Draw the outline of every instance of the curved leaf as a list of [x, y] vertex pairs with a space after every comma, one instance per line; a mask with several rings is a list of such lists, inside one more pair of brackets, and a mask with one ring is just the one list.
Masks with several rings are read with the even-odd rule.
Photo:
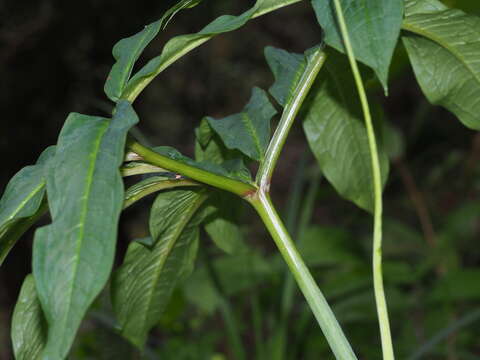
[[270, 131], [270, 122], [276, 111], [270, 102], [266, 93], [261, 89], [254, 87], [252, 93], [250, 100], [241, 113], [231, 115], [219, 120], [207, 116], [207, 121], [212, 128], [220, 137], [228, 149], [237, 149], [250, 158], [255, 160], [262, 161], [271, 136]]
[[[390, 0], [386, 1], [370, 0], [359, 1], [355, 0], [341, 0], [343, 10], [354, 52], [357, 59], [372, 68], [387, 92], [388, 71], [400, 32], [403, 16], [403, 0]], [[345, 51], [341, 34], [336, 18], [333, 1], [317, 0], [311, 0], [319, 23], [325, 32], [325, 43], [344, 53]]]
[[466, 14], [459, 10], [448, 10], [425, 13], [412, 14], [405, 19], [403, 28], [413, 33], [402, 38], [405, 45], [417, 79], [425, 95], [431, 103], [441, 105], [456, 115], [465, 126], [473, 129], [480, 130], [480, 119], [478, 115], [480, 111], [480, 61], [480, 18], [475, 16]]
[[48, 339], [43, 355], [43, 359], [61, 359], [66, 357], [80, 323], [89, 306], [104, 286], [109, 276], [113, 262], [117, 232], [117, 225], [123, 202], [123, 185], [119, 167], [123, 161], [126, 136], [128, 131], [138, 120], [130, 105], [126, 102], [119, 102], [113, 120], [72, 113], [68, 118], [60, 134], [55, 156], [50, 163], [47, 178], [47, 191], [53, 221], [51, 225], [38, 229], [35, 236], [33, 255], [33, 270], [38, 294], [49, 325]]
[[45, 168], [47, 161], [55, 154], [55, 146], [50, 146], [40, 156], [36, 164], [32, 166], [28, 166], [22, 169], [10, 180], [0, 201], [0, 266], [17, 240], [47, 209], [46, 202], [42, 207], [42, 202], [45, 192]]
[[178, 59], [215, 36], [219, 34], [236, 30], [246, 24], [250, 19], [300, 1], [301, 0], [257, 0], [254, 6], [239, 16], [235, 16], [225, 15], [218, 18], [197, 33], [177, 36], [168, 41], [164, 47], [160, 55], [152, 59], [130, 79], [121, 96], [123, 98], [133, 102], [142, 90], [159, 74]]
[[12, 320], [11, 335], [14, 353], [16, 360], [31, 360], [40, 358], [41, 353], [47, 340], [47, 324], [42, 311], [40, 303], [37, 296], [34, 280], [32, 275], [27, 275], [23, 283], [14, 311]]
[[157, 324], [167, 303], [178, 281], [184, 273], [191, 271], [191, 252], [198, 236], [198, 225], [202, 219], [198, 210], [207, 197], [202, 190], [176, 190], [159, 194], [152, 207], [150, 219], [150, 231], [155, 245], [150, 249], [141, 244], [134, 242], [129, 247], [123, 265], [115, 272], [112, 282], [112, 298], [114, 309], [121, 327], [121, 334], [139, 348], [143, 347], [150, 329]]
[[187, 179], [183, 179], [173, 180], [167, 177], [157, 176], [152, 176], [141, 181], [135, 184], [128, 188], [125, 192], [125, 197], [124, 208], [126, 208], [135, 202], [138, 201], [144, 197], [156, 192], [166, 189], [177, 187], [192, 186], [199, 186], [200, 184]]
[[[304, 126], [306, 137], [324, 175], [341, 196], [353, 202], [360, 207], [372, 212], [374, 207], [373, 196], [373, 186], [370, 154], [366, 130], [363, 121], [360, 102], [357, 96], [351, 96], [351, 89], [355, 87], [353, 79], [350, 75], [349, 67], [346, 57], [338, 55], [330, 54], [325, 66], [327, 74], [318, 80], [312, 89], [306, 104], [306, 110]], [[383, 183], [385, 183], [389, 168], [388, 157], [380, 146], [379, 152]]]
[[164, 13], [161, 19], [148, 25], [140, 32], [130, 37], [121, 40], [114, 45], [112, 52], [116, 61], [111, 70], [105, 83], [104, 90], [107, 96], [113, 101], [118, 101], [129, 79], [135, 63], [145, 48], [153, 39], [158, 33], [160, 29], [164, 29], [173, 16], [182, 9], [190, 8], [197, 5], [202, 0], [182, 0]]
[[414, 14], [421, 13], [427, 13], [445, 10], [449, 8], [437, 0], [405, 0], [405, 16], [407, 17]]

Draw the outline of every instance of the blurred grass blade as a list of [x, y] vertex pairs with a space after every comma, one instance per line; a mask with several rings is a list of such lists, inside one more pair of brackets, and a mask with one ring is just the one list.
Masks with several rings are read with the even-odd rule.
[[238, 150], [250, 158], [259, 161], [263, 160], [270, 138], [270, 122], [272, 118], [277, 112], [269, 100], [266, 92], [254, 86], [249, 103], [245, 107], [242, 112], [218, 120], [207, 116], [207, 121], [212, 128], [220, 137], [227, 148], [234, 150]]
[[22, 169], [10, 180], [0, 201], [0, 265], [1, 265], [11, 249], [15, 244], [18, 239], [41, 215], [45, 213], [48, 207], [44, 199], [45, 189], [45, 169], [47, 161], [55, 154], [55, 146], [50, 146], [40, 156], [36, 164], [32, 166], [28, 166]]
[[[399, 37], [403, 15], [403, 0], [390, 0], [386, 1], [372, 0], [359, 1], [355, 0], [341, 0], [346, 22], [351, 30], [350, 36], [355, 56], [361, 62], [372, 67], [387, 93], [388, 72], [392, 57]], [[313, 0], [312, 2], [318, 21], [325, 33], [325, 42], [339, 51], [345, 53], [345, 49], [337, 19], [333, 1]]]
[[39, 359], [42, 351], [47, 339], [47, 324], [42, 311], [40, 303], [37, 296], [33, 277], [31, 274], [26, 276], [21, 289], [14, 311], [12, 319], [11, 335], [15, 360], [28, 360]]
[[243, 26], [251, 19], [280, 8], [301, 1], [299, 0], [257, 0], [254, 6], [239, 16], [224, 15], [219, 17], [212, 22], [197, 33], [177, 36], [168, 41], [164, 47], [161, 54], [151, 60], [131, 78], [127, 85], [122, 93], [121, 98], [127, 99], [132, 103], [143, 89], [159, 74], [178, 59], [215, 36], [222, 33], [233, 31]]
[[[325, 177], [333, 186], [341, 196], [353, 202], [363, 209], [373, 212], [374, 204], [374, 193], [372, 177], [372, 168], [367, 134], [362, 119], [362, 111], [358, 97], [351, 95], [351, 89], [355, 87], [346, 57], [336, 53], [332, 53], [324, 65], [326, 72], [315, 84], [306, 103], [304, 129], [309, 144]], [[380, 148], [380, 162], [382, 174], [382, 181], [384, 185], [388, 176], [389, 164], [387, 154]]]
[[150, 218], [150, 231], [154, 244], [151, 250], [140, 243], [134, 242], [129, 247], [123, 265], [114, 273], [112, 284], [112, 302], [120, 327], [121, 334], [139, 348], [143, 348], [150, 329], [157, 324], [179, 279], [187, 272], [191, 271], [192, 264], [191, 257], [191, 249], [195, 244], [199, 233], [198, 226], [201, 220], [201, 215], [198, 210], [205, 200], [206, 196], [203, 190], [173, 190], [159, 194], [152, 207]]
[[161, 29], [164, 30], [168, 24], [177, 13], [182, 10], [185, 9], [191, 8], [196, 6], [202, 2], [202, 0], [181, 0], [175, 5], [166, 11], [160, 20], [161, 24]]
[[124, 190], [119, 168], [123, 160], [127, 131], [139, 120], [128, 102], [119, 102], [113, 120], [73, 113], [67, 119], [59, 137], [56, 154], [50, 162], [47, 177], [47, 190], [53, 223], [36, 231], [33, 253], [33, 272], [39, 298], [49, 325], [48, 340], [43, 353], [43, 359], [61, 359], [66, 357], [82, 319], [89, 306], [104, 286], [109, 276], [113, 262], [117, 233], [117, 226], [123, 202]]
[[443, 106], [456, 115], [463, 124], [471, 129], [480, 130], [480, 119], [477, 115], [480, 111], [480, 104], [477, 100], [480, 96], [480, 64], [478, 60], [480, 56], [480, 18], [455, 9], [449, 9], [441, 11], [434, 11], [425, 7], [417, 7], [418, 14], [410, 11], [403, 24], [403, 29], [411, 32], [402, 38], [406, 48], [417, 79], [425, 95], [431, 103]]
[[407, 360], [418, 360], [424, 358], [424, 356], [431, 352], [438, 345], [443, 341], [448, 339], [451, 335], [466, 327], [471, 325], [476, 322], [480, 320], [480, 309], [471, 312], [454, 322], [436, 334], [428, 341], [424, 344], [413, 354]]

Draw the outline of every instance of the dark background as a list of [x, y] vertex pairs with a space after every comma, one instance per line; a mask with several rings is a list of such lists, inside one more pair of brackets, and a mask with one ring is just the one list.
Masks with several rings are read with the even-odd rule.
[[[44, 148], [54, 143], [68, 112], [103, 115], [110, 113], [112, 105], [103, 93], [103, 84], [113, 62], [110, 50], [119, 39], [134, 34], [146, 24], [158, 19], [176, 1], [159, 1], [123, 2], [103, 0], [68, 2], [46, 0], [30, 1], [0, 1], [0, 112], [2, 116], [0, 135], [1, 172], [0, 189], [4, 189], [9, 179], [24, 166], [33, 163]], [[141, 118], [140, 129], [152, 144], [174, 146], [186, 154], [193, 154], [193, 130], [204, 115], [222, 117], [239, 111], [248, 100], [252, 85], [268, 89], [273, 79], [263, 57], [263, 47], [271, 45], [299, 53], [319, 42], [321, 34], [308, 2], [304, 1], [250, 22], [238, 31], [216, 37], [170, 67], [148, 87], [134, 105]], [[415, 81], [409, 65], [401, 60], [393, 74], [389, 98], [385, 99], [379, 91], [375, 96], [385, 105], [387, 117], [407, 138], [405, 155], [393, 165], [386, 193], [386, 216], [402, 220], [420, 232], [422, 228], [412, 198], [412, 191], [419, 190], [430, 209], [434, 228], [440, 225], [446, 216], [466, 202], [478, 201], [479, 183], [480, 137], [464, 127], [450, 114], [441, 108], [428, 106]], [[32, 230], [13, 249], [0, 271], [0, 359], [11, 359], [8, 329], [12, 310], [24, 276], [30, 272]], [[238, 14], [250, 7], [253, 1], [205, 0], [203, 4], [178, 15], [147, 49], [140, 63], [158, 54], [163, 44], [173, 36], [197, 31], [221, 14]], [[297, 125], [289, 139], [274, 178], [273, 190], [275, 202], [283, 207], [300, 156], [308, 151], [301, 128]], [[337, 226], [369, 222], [369, 216], [339, 198], [327, 183], [323, 182], [322, 201], [318, 202], [314, 217], [322, 223]], [[120, 258], [129, 240], [144, 233], [146, 209], [136, 208], [123, 218], [119, 254]], [[254, 222], [253, 237], [248, 242], [263, 248], [268, 253], [274, 249], [250, 212], [246, 211], [245, 222]], [[479, 230], [478, 217], [474, 217], [475, 230], [467, 236], [478, 249]], [[456, 4], [475, 12], [478, 7], [475, 1], [463, 1]], [[472, 266], [478, 266], [478, 256], [468, 259]]]

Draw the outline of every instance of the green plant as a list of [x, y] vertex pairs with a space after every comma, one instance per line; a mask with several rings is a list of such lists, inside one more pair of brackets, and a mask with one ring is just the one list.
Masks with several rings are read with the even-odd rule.
[[[300, 112], [304, 120], [305, 135], [324, 176], [342, 196], [374, 214], [373, 273], [384, 358], [393, 359], [393, 351], [383, 290], [381, 265], [382, 213], [381, 188], [386, 182], [388, 171], [388, 141], [375, 139], [374, 131], [388, 139], [392, 130], [377, 117], [373, 125], [361, 74], [368, 74], [369, 68], [358, 69], [355, 58], [372, 69], [386, 92], [389, 66], [402, 29], [402, 39], [422, 89], [429, 100], [450, 110], [469, 128], [478, 129], [480, 125], [476, 115], [476, 94], [479, 90], [478, 45], [479, 19], [448, 8], [435, 0], [368, 2], [360, 4], [353, 1], [311, 1], [326, 41], [300, 55], [269, 47], [265, 54], [276, 80], [269, 90], [275, 106], [265, 91], [254, 87], [250, 101], [240, 113], [221, 119], [203, 118], [196, 131], [195, 161], [168, 147], [149, 148], [139, 143], [128, 131], [139, 121], [131, 105], [144, 88], [172, 63], [216, 35], [237, 29], [251, 19], [299, 1], [258, 0], [252, 8], [241, 15], [220, 17], [198, 33], [174, 38], [164, 47], [161, 55], [153, 59], [132, 76], [133, 66], [146, 46], [179, 10], [199, 4], [189, 0], [181, 2], [161, 19], [134, 36], [120, 41], [112, 50], [116, 60], [105, 85], [105, 93], [116, 105], [111, 119], [75, 114], [69, 116], [60, 134], [57, 146], [46, 149], [35, 165], [21, 170], [10, 182], [0, 203], [0, 259], [3, 260], [22, 233], [46, 212], [50, 212], [52, 224], [37, 230], [33, 249], [33, 275], [26, 278], [13, 318], [12, 335], [16, 358], [62, 359], [67, 356], [82, 318], [111, 275], [119, 216], [123, 208], [154, 192], [161, 191], [151, 209], [150, 238], [131, 243], [122, 266], [111, 276], [112, 303], [122, 336], [141, 348], [145, 344], [148, 332], [159, 320], [176, 286], [192, 273], [198, 248], [198, 235], [201, 225], [222, 249], [229, 251], [236, 246], [234, 238], [239, 231], [229, 217], [233, 193], [253, 206], [269, 231], [305, 297], [336, 357], [340, 359], [356, 359], [355, 355], [338, 322], [296, 249], [269, 196], [271, 178], [290, 129]], [[230, 342], [237, 358], [245, 358], [227, 298], [220, 296], [220, 307], [228, 325]], [[154, 174], [124, 191], [122, 176]], [[282, 109], [279, 124], [270, 139], [270, 122], [278, 109]], [[247, 165], [256, 162], [259, 167], [254, 181]], [[286, 313], [291, 291], [285, 285]], [[372, 102], [374, 115], [380, 113], [378, 105]], [[210, 268], [211, 278], [215, 279], [215, 268]]]

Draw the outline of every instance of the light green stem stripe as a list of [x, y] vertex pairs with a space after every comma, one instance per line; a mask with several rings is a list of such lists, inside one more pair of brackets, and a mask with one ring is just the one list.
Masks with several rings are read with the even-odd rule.
[[342, 360], [353, 360], [357, 359], [336, 318], [296, 248], [270, 200], [269, 196], [262, 191], [260, 189], [254, 197], [247, 199], [253, 206], [260, 216], [275, 242], [280, 252], [297, 282], [322, 330], [331, 348], [337, 359]]
[[268, 189], [274, 169], [294, 121], [309, 91], [313, 84], [318, 73], [326, 60], [326, 54], [319, 47], [311, 57], [294, 92], [295, 94], [291, 101], [286, 105], [281, 118], [267, 149], [264, 160], [261, 164], [257, 176], [257, 183], [261, 189]]
[[158, 153], [134, 141], [129, 141], [127, 145], [129, 149], [142, 157], [145, 161], [154, 165], [185, 176], [193, 180], [231, 192], [240, 196], [245, 197], [256, 191], [256, 187], [250, 184], [245, 183], [206, 171], [169, 158]]
[[387, 306], [383, 284], [382, 265], [382, 191], [381, 176], [377, 145], [367, 98], [362, 79], [355, 59], [341, 5], [340, 0], [332, 0], [334, 1], [339, 24], [348, 57], [356, 84], [364, 115], [368, 138], [371, 159], [374, 190], [374, 202], [375, 206], [374, 217], [373, 250], [373, 270], [374, 290], [380, 330], [383, 354], [383, 359], [388, 360], [394, 360], [394, 355]]

